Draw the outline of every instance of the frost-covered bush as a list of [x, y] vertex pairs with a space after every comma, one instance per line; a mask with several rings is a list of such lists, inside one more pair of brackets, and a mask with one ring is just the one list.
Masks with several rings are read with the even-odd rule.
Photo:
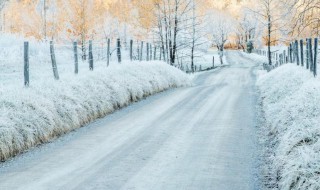
[[294, 189], [301, 190], [310, 189], [320, 189], [320, 78], [314, 78], [310, 72], [299, 67], [294, 64], [288, 64], [278, 68], [263, 76], [258, 80], [257, 84], [260, 90], [264, 113], [265, 113], [267, 131], [269, 135], [265, 140], [268, 141], [272, 140], [270, 147], [272, 151], [270, 155], [271, 164], [270, 168], [274, 171], [273, 175], [277, 180], [277, 188], [285, 190]]
[[80, 127], [95, 119], [106, 115], [133, 102], [155, 93], [171, 88], [185, 86], [190, 83], [190, 79], [186, 74], [175, 68], [161, 62], [130, 62], [119, 65], [114, 65], [108, 68], [104, 65], [93, 71], [82, 71], [77, 77], [70, 69], [70, 74], [65, 73], [60, 81], [54, 81], [49, 66], [48, 77], [38, 72], [34, 72], [35, 77], [31, 81], [30, 88], [24, 88], [22, 84], [18, 85], [14, 83], [11, 85], [5, 84], [0, 84], [0, 160], [5, 160], [30, 148], [39, 144], [47, 142], [63, 134]]

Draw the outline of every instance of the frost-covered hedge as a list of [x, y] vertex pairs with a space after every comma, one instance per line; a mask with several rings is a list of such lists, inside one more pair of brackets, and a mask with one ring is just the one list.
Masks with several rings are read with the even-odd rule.
[[145, 62], [141, 63], [127, 63], [102, 69], [102, 68], [92, 72], [88, 71], [77, 76], [73, 75], [71, 70], [69, 75], [65, 75], [63, 79], [59, 81], [55, 81], [51, 78], [43, 78], [42, 81], [37, 80], [32, 82], [29, 88], [15, 85], [0, 85], [0, 159], [5, 160], [30, 148], [39, 144], [47, 142], [63, 134], [80, 127], [100, 117], [102, 117], [118, 109], [152, 94], [171, 88], [189, 85], [190, 81], [189, 77], [179, 70], [164, 63], [158, 62]]
[[310, 72], [293, 64], [287, 64], [276, 69], [260, 77], [257, 83], [260, 89], [262, 102], [266, 120], [266, 128], [268, 136], [265, 137], [265, 141], [269, 141], [269, 159], [270, 163], [269, 168], [269, 180], [275, 183], [271, 188], [284, 190], [295, 189], [299, 190], [316, 189], [320, 189], [320, 77], [314, 78]]

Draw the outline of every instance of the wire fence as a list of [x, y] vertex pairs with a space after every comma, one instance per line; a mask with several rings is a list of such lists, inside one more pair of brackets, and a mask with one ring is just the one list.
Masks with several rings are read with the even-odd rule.
[[[30, 84], [30, 75], [31, 69], [36, 69], [31, 67], [35, 62], [43, 62], [46, 67], [45, 71], [52, 70], [54, 80], [60, 80], [59, 74], [61, 70], [69, 69], [69, 75], [72, 71], [76, 76], [80, 71], [85, 69], [84, 64], [87, 63], [87, 70], [92, 71], [95, 69], [95, 63], [98, 63], [100, 68], [103, 62], [103, 67], [108, 67], [111, 63], [116, 64], [114, 63], [120, 64], [124, 61], [145, 61], [162, 60], [161, 52], [159, 47], [151, 43], [130, 40], [130, 43], [122, 42], [118, 38], [115, 42], [108, 39], [101, 41], [94, 41], [90, 40], [87, 42], [77, 43], [79, 42], [73, 42], [69, 44], [62, 44], [58, 43], [56, 44], [52, 41], [45, 43], [40, 47], [34, 47], [28, 42], [24, 42], [23, 48], [16, 48], [14, 52], [9, 52], [18, 56], [22, 56], [24, 60], [23, 74], [24, 84], [27, 88]], [[67, 66], [60, 62], [68, 62]], [[73, 69], [71, 69], [71, 62], [73, 62]], [[47, 66], [51, 62], [51, 68]], [[10, 60], [2, 60], [7, 62]], [[46, 50], [42, 51], [44, 47]]]
[[[65, 43], [50, 41], [46, 42], [28, 41], [24, 42], [23, 39], [9, 39], [1, 41], [0, 54], [0, 88], [10, 86], [14, 88], [23, 84], [27, 87], [43, 84], [42, 81], [46, 81], [45, 83], [57, 81], [68, 81], [70, 77], [74, 77], [80, 75], [90, 74], [90, 71], [106, 69], [111, 66], [120, 64], [124, 62], [147, 61], [164, 61], [168, 63], [168, 57], [164, 56], [165, 51], [160, 46], [157, 42], [153, 43], [135, 40], [128, 40], [128, 41], [117, 39], [90, 40], [82, 42], [71, 42]], [[205, 56], [195, 56], [195, 64], [193, 71], [190, 64], [190, 58], [181, 56], [184, 51], [179, 51], [176, 61], [174, 66], [183, 71], [188, 73], [193, 72], [199, 72], [209, 70], [216, 67], [213, 55]]]
[[[308, 38], [305, 40], [301, 39], [299, 40], [295, 40], [288, 45], [290, 46], [283, 48], [281, 48], [275, 51], [272, 51], [270, 55], [272, 60], [272, 64], [264, 63], [264, 69], [268, 70], [269, 71], [275, 68], [284, 64], [291, 63], [295, 63], [303, 68], [310, 70], [311, 73], [316, 77], [318, 73], [318, 69], [319, 47], [319, 43], [318, 38]], [[253, 51], [261, 56], [265, 56], [268, 57], [269, 55], [267, 50], [259, 49], [257, 49]]]

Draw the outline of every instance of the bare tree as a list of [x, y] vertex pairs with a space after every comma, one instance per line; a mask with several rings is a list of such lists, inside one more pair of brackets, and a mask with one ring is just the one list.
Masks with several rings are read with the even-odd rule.
[[284, 0], [284, 4], [288, 7], [287, 12], [288, 15], [290, 15], [291, 21], [292, 24], [290, 26], [291, 32], [289, 32], [293, 35], [298, 36], [302, 34], [307, 32], [310, 36], [310, 33], [315, 36], [319, 36], [320, 34], [320, 1], [318, 0]]
[[2, 21], [1, 26], [2, 24], [1, 30], [3, 31], [5, 27], [5, 15], [2, 15], [2, 10], [4, 9], [5, 5], [8, 1], [9, 0], [0, 0], [0, 13], [2, 16], [1, 15]]
[[158, 27], [157, 33], [159, 37], [162, 51], [163, 51], [163, 55], [169, 64], [174, 65], [176, 61], [177, 57], [178, 47], [179, 49], [180, 44], [178, 44], [178, 37], [181, 32], [184, 28], [185, 19], [187, 14], [192, 10], [191, 0], [161, 0], [155, 3], [157, 19], [157, 29]]
[[220, 60], [221, 64], [223, 64], [224, 48], [229, 36], [233, 30], [232, 21], [232, 19], [227, 15], [217, 12], [210, 12], [207, 16], [208, 32], [211, 38], [212, 42], [217, 48], [219, 52]]
[[[185, 19], [183, 19], [187, 22], [184, 24], [183, 36], [180, 37], [183, 42], [180, 42], [181, 49], [185, 52], [187, 52], [183, 55], [188, 59], [190, 60], [191, 70], [193, 73], [195, 70], [195, 63], [197, 58], [201, 58], [202, 56], [202, 52], [207, 50], [207, 45], [205, 44], [208, 44], [206, 37], [205, 39], [204, 21], [203, 23], [204, 17], [204, 15], [197, 13], [199, 5], [196, 0], [192, 0], [191, 3], [191, 10], [189, 14], [187, 14]], [[188, 63], [189, 61], [184, 60], [185, 63]]]
[[258, 21], [255, 18], [251, 11], [247, 11], [246, 9], [243, 9], [243, 13], [242, 14], [238, 19], [238, 23], [237, 28], [235, 32], [237, 37], [237, 44], [239, 49], [241, 48], [244, 52], [246, 46], [249, 41], [253, 41], [255, 39], [258, 25]]
[[4, 7], [6, 2], [8, 2], [8, 0], [0, 0], [0, 12]]
[[194, 54], [196, 43], [196, 15], [195, 10], [196, 12], [196, 6], [194, 0], [192, 0], [192, 34], [191, 51], [191, 68], [193, 73], [194, 71]]
[[265, 26], [267, 30], [267, 34], [264, 38], [265, 41], [268, 48], [268, 61], [269, 65], [272, 65], [271, 50], [271, 45], [275, 45], [279, 39], [277, 39], [276, 33], [280, 31], [285, 25], [283, 23], [284, 12], [282, 12], [281, 6], [283, 5], [281, 1], [277, 0], [258, 0], [257, 3], [257, 8], [253, 9], [249, 9], [254, 13], [255, 13], [260, 22]]

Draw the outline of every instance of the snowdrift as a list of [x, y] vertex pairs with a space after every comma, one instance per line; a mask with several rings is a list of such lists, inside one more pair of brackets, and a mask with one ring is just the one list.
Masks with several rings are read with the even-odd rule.
[[[100, 117], [102, 117], [118, 109], [152, 94], [163, 91], [167, 89], [189, 85], [190, 79], [186, 74], [175, 68], [161, 62], [130, 62], [119, 65], [115, 64], [109, 68], [105, 67], [101, 67], [92, 72], [88, 71], [77, 76], [71, 73], [63, 75], [63, 79], [59, 81], [54, 81], [52, 76], [38, 80], [33, 80], [29, 88], [24, 88], [22, 83], [11, 85], [7, 85], [0, 84], [0, 160], [5, 160], [26, 150], [39, 144], [47, 142], [57, 137], [80, 127]], [[50, 67], [47, 67], [48, 73], [49, 73]]]
[[268, 73], [261, 76], [258, 80], [257, 84], [260, 90], [263, 109], [266, 121], [265, 128], [267, 136], [264, 136], [264, 141], [268, 143], [269, 166], [267, 166], [269, 171], [269, 183], [275, 183], [268, 186], [272, 189], [281, 189], [285, 190], [290, 189], [320, 189], [320, 95], [320, 78], [314, 78], [310, 72], [301, 68], [294, 64], [286, 64]]

